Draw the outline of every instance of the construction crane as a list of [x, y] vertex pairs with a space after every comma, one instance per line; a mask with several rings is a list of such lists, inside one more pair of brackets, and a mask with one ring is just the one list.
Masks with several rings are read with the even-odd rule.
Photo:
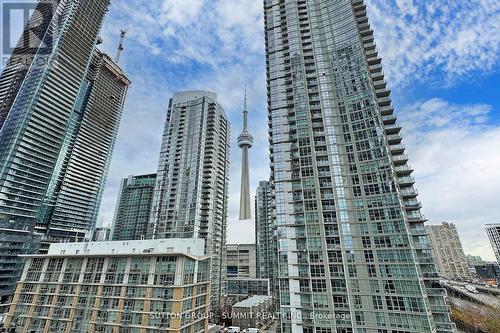
[[121, 30], [120, 38], [120, 42], [118, 47], [117, 54], [115, 59], [115, 63], [118, 64], [121, 55], [123, 50], [124, 50], [124, 42], [126, 34], [126, 30]]

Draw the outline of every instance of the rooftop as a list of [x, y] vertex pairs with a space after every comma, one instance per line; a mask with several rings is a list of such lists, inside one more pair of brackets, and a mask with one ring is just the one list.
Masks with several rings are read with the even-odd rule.
[[269, 301], [272, 297], [271, 296], [257, 295], [258, 296], [253, 296], [237, 303], [232, 307], [253, 307], [265, 302]]
[[61, 243], [55, 243], [50, 245], [47, 256], [77, 256], [81, 255], [86, 256], [92, 255], [96, 256], [109, 255], [118, 255], [173, 254], [183, 254], [191, 256], [204, 256], [204, 246], [205, 240], [192, 238], [179, 239], [173, 238], [171, 239], [130, 240], [122, 241], [109, 241], [87, 242]]

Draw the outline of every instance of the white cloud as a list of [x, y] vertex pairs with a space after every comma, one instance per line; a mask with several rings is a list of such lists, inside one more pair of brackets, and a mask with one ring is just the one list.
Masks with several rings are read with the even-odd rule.
[[162, 7], [162, 21], [165, 22], [171, 21], [177, 23], [175, 24], [183, 25], [195, 18], [196, 18], [201, 9], [203, 5], [204, 0], [164, 0]]
[[[244, 83], [248, 84], [251, 125], [256, 142], [250, 153], [252, 198], [259, 180], [268, 179], [267, 116], [262, 1], [248, 0], [115, 0], [103, 31], [105, 49], [114, 53], [120, 28], [129, 30], [122, 63], [133, 82], [124, 115], [103, 204], [102, 215], [108, 223], [112, 217], [119, 179], [129, 174], [155, 171], [168, 98], [175, 91], [187, 89], [209, 89], [216, 92], [231, 121], [231, 141], [230, 192], [228, 240], [234, 242], [251, 242], [253, 238], [253, 223], [238, 221], [240, 169], [240, 152], [235, 143], [241, 128], [241, 113]], [[466, 252], [490, 256], [482, 225], [500, 216], [494, 202], [496, 188], [500, 185], [494, 171], [500, 161], [492, 152], [499, 151], [499, 130], [488, 125], [489, 105], [456, 105], [440, 99], [431, 99], [408, 106], [401, 115], [407, 133], [406, 141], [417, 178], [425, 213], [434, 222], [448, 220], [457, 224], [464, 237]], [[493, 32], [500, 30], [499, 3], [493, 0], [452, 1], [368, 0], [369, 13], [390, 85], [404, 87], [410, 78], [428, 84], [450, 82], [493, 71], [499, 59], [499, 35]]]
[[456, 223], [466, 253], [478, 255], [493, 260], [493, 254], [484, 229], [484, 225], [498, 220], [500, 213], [498, 202], [500, 159], [500, 127], [488, 125], [488, 116], [492, 106], [481, 104], [454, 104], [435, 98], [403, 108], [400, 118], [404, 130], [403, 135], [410, 157], [410, 162], [415, 169], [416, 183], [423, 206], [423, 211], [432, 224], [436, 224], [445, 221]]
[[367, 0], [368, 12], [380, 53], [384, 60], [385, 70], [391, 84], [395, 86], [408, 83], [412, 80], [439, 81], [445, 80], [447, 84], [454, 84], [457, 80], [468, 77], [474, 72], [489, 72], [495, 70], [500, 56], [500, 34], [496, 33], [500, 30], [500, 2], [492, 0], [452, 1], [441, 0], [427, 1], [399, 0]]

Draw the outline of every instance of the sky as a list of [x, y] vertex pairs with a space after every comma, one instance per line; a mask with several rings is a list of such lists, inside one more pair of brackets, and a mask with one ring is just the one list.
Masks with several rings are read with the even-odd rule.
[[[433, 0], [423, 1], [401, 0], [366, 0], [368, 12], [399, 122], [403, 127], [403, 137], [414, 173], [424, 214], [432, 225], [446, 220], [457, 225], [466, 253], [494, 259], [484, 228], [485, 223], [500, 223], [500, 33], [500, 2], [496, 0]], [[239, 191], [241, 155], [235, 141], [242, 128], [241, 114], [245, 83], [248, 87], [250, 132], [255, 136], [255, 144], [250, 152], [251, 194], [253, 198], [258, 182], [269, 178], [263, 15], [262, 0], [113, 0], [101, 33], [103, 40], [102, 49], [114, 56], [118, 44], [120, 29], [128, 30], [125, 48], [120, 63], [132, 81], [124, 110], [101, 207], [99, 224], [109, 224], [112, 220], [121, 178], [131, 175], [156, 172], [163, 126], [169, 99], [175, 91], [202, 89], [216, 92], [231, 122], [231, 151], [228, 242], [254, 242], [254, 226], [252, 221], [238, 222]]]

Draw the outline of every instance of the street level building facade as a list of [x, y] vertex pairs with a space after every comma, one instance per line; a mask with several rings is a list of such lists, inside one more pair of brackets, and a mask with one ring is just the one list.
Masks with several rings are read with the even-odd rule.
[[121, 241], [51, 244], [47, 255], [28, 255], [21, 278], [17, 286], [13, 301], [3, 327], [17, 332], [38, 332], [42, 333], [63, 332], [175, 332], [200, 333], [208, 331], [208, 314], [210, 274], [210, 258], [203, 255], [204, 251], [204, 239], [167, 239], [169, 240]]
[[[51, 241], [84, 239], [95, 223], [111, 154], [125, 96], [129, 82], [119, 67], [105, 55], [95, 49], [100, 29], [110, 0], [99, 0], [88, 2], [71, 1], [40, 1], [0, 77], [0, 228], [12, 234], [18, 229], [17, 239], [25, 238], [24, 242], [31, 242], [35, 234], [41, 238], [41, 245]], [[1, 266], [0, 275], [12, 279], [19, 278], [20, 270]], [[0, 292], [3, 303], [13, 290], [2, 285]], [[32, 44], [34, 35], [44, 37]]]
[[220, 307], [223, 286], [222, 281], [225, 276], [225, 253], [228, 195], [229, 151], [229, 122], [224, 110], [218, 103], [216, 93], [203, 91], [177, 92], [170, 100], [165, 124], [150, 222], [148, 229], [148, 238], [200, 238], [205, 240], [205, 254], [211, 257], [211, 303], [212, 309], [215, 315]]
[[497, 261], [500, 265], [500, 223], [496, 223], [498, 224], [487, 224], [486, 227], [486, 231], [490, 242]]
[[367, 15], [366, 6], [361, 0], [264, 0], [265, 24], [268, 110], [272, 179], [275, 189], [278, 255], [279, 304], [281, 315], [281, 329], [282, 333], [397, 332], [413, 333], [455, 332], [433, 259], [412, 175], [391, 100]]
[[141, 175], [132, 176], [122, 179], [119, 192], [112, 229], [112, 240], [137, 240], [146, 238], [148, 225], [150, 217], [154, 191], [156, 182], [156, 174]]
[[456, 226], [452, 223], [443, 222], [441, 225], [431, 225], [427, 226], [431, 247], [434, 253], [439, 273], [444, 277], [450, 279], [465, 279], [470, 277], [470, 274], [467, 261], [459, 236]]

